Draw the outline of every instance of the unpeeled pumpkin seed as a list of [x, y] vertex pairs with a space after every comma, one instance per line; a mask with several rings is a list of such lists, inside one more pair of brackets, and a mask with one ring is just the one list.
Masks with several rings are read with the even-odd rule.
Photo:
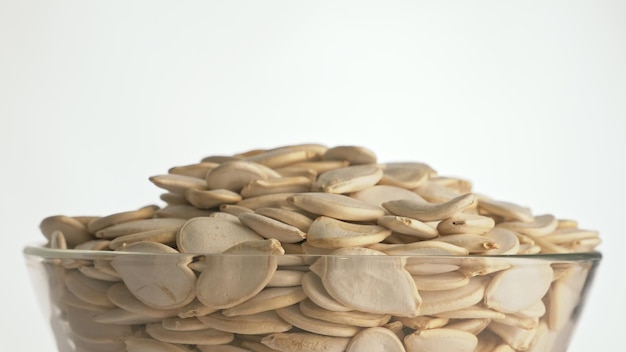
[[350, 194], [351, 197], [362, 201], [371, 205], [378, 206], [380, 207], [385, 202], [393, 200], [406, 199], [412, 200], [418, 202], [422, 202], [426, 203], [426, 201], [416, 193], [413, 192], [404, 188], [393, 186], [379, 184]]
[[277, 334], [272, 334], [262, 338], [261, 342], [265, 345], [269, 347], [274, 351], [289, 352], [341, 352], [345, 351], [350, 340], [349, 338], [344, 337], [324, 336], [308, 333], [279, 333]]
[[293, 328], [289, 323], [279, 317], [275, 311], [265, 311], [257, 313], [245, 315], [231, 316], [225, 316], [219, 312], [206, 316], [197, 317], [200, 321], [208, 326], [217, 330], [227, 332], [239, 334], [252, 335], [268, 334], [272, 333], [285, 332]]
[[177, 236], [177, 248], [184, 253], [220, 253], [229, 248], [239, 243], [254, 240], [261, 240], [264, 238], [253, 231], [237, 222], [230, 221], [226, 219], [218, 217], [201, 217], [190, 219], [181, 226]]
[[475, 335], [471, 333], [454, 329], [439, 328], [441, 329], [419, 330], [412, 334], [406, 336], [404, 341], [407, 352], [436, 352], [443, 351], [466, 352], [473, 352], [477, 345], [478, 341]]
[[251, 181], [259, 179], [280, 178], [281, 176], [275, 171], [263, 165], [248, 161], [237, 160], [235, 161], [227, 161], [212, 169], [206, 175], [206, 186], [210, 189], [225, 189], [238, 192]]
[[320, 191], [328, 193], [334, 193], [339, 194], [350, 193], [360, 191], [376, 185], [383, 175], [383, 171], [378, 165], [372, 164], [365, 164], [367, 165], [350, 166], [343, 168], [336, 169], [325, 172], [319, 175], [311, 188], [315, 191]]
[[323, 216], [319, 216], [311, 225], [307, 237], [307, 242], [313, 246], [324, 248], [337, 248], [366, 246], [380, 242], [390, 235], [391, 231], [382, 227], [375, 225], [358, 224], [346, 222]]
[[[191, 261], [191, 257], [167, 256], [145, 256], [139, 255], [125, 255], [117, 256], [110, 262], [133, 295], [145, 304], [158, 309], [168, 309], [184, 307], [195, 298], [194, 290], [196, 283], [196, 277], [192, 270], [187, 266]], [[159, 243], [147, 242], [139, 242], [123, 247], [124, 251], [140, 253], [174, 254], [180, 253], [170, 247]]]
[[384, 215], [384, 209], [379, 207], [370, 205], [366, 203], [344, 195], [308, 192], [308, 193], [295, 194], [288, 197], [287, 201], [294, 206], [315, 214], [331, 217], [341, 220], [356, 221], [370, 221], [375, 220]]
[[393, 332], [388, 329], [380, 327], [371, 327], [373, 328], [366, 329], [357, 334], [350, 342], [345, 352], [360, 352], [364, 351], [377, 352], [406, 352], [405, 348], [400, 340]]
[[330, 160], [347, 161], [351, 165], [372, 164], [376, 163], [377, 159], [375, 153], [368, 149], [363, 147], [355, 146], [339, 146], [330, 148], [322, 154], [322, 160]]
[[395, 215], [407, 217], [423, 221], [436, 221], [448, 218], [470, 206], [475, 202], [475, 198], [473, 194], [469, 193], [457, 197], [445, 203], [434, 204], [430, 204], [412, 201], [406, 199], [390, 201], [383, 203], [383, 207], [393, 214]]

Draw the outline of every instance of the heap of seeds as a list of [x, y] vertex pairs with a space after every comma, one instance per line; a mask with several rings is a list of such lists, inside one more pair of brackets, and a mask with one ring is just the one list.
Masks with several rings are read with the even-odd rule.
[[[288, 351], [470, 351], [541, 351], [555, 341], [570, 319], [590, 267], [570, 266], [542, 261], [533, 265], [516, 265], [515, 255], [591, 252], [600, 242], [597, 232], [578, 228], [576, 221], [558, 219], [551, 214], [535, 215], [527, 207], [473, 193], [469, 181], [439, 175], [432, 167], [420, 162], [379, 163], [371, 150], [355, 146], [328, 147], [308, 144], [245, 152], [231, 156], [209, 156], [196, 164], [172, 167], [167, 174], [150, 177], [150, 181], [167, 192], [160, 196], [166, 207], [153, 205], [101, 217], [79, 216], [52, 216], [43, 220], [40, 227], [51, 248], [148, 253], [183, 253], [189, 256], [160, 256], [149, 268], [138, 266], [134, 256], [118, 256], [111, 260], [61, 260], [63, 293], [56, 302], [70, 326], [76, 344], [82, 350], [105, 351]], [[490, 255], [511, 255], [511, 260], [488, 260]], [[440, 255], [460, 257], [436, 260]]]

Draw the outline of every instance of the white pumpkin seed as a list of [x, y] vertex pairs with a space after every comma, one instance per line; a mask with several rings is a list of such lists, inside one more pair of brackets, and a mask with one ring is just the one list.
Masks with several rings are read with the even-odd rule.
[[450, 217], [470, 206], [475, 202], [474, 194], [468, 193], [455, 198], [445, 203], [433, 204], [427, 204], [404, 199], [400, 200], [390, 201], [383, 203], [383, 207], [393, 214], [395, 215], [407, 217], [423, 221], [436, 221], [445, 219]]
[[312, 183], [310, 178], [303, 176], [295, 176], [291, 177], [286, 177], [264, 180], [253, 180], [241, 189], [241, 197], [248, 198], [264, 195], [280, 193], [293, 193], [306, 192], [310, 191]]
[[234, 192], [238, 192], [251, 181], [261, 179], [279, 178], [281, 176], [273, 170], [263, 165], [249, 161], [239, 160], [234, 161], [227, 161], [212, 169], [206, 175], [206, 186], [210, 189], [226, 189]]
[[404, 342], [407, 352], [437, 352], [441, 351], [468, 352], [473, 352], [477, 345], [478, 341], [475, 335], [471, 333], [459, 330], [452, 329], [440, 328], [441, 329], [419, 330], [412, 334], [406, 336]]
[[246, 315], [232, 316], [228, 317], [218, 312], [207, 316], [198, 317], [198, 319], [206, 325], [217, 330], [239, 334], [253, 334], [253, 335], [283, 332], [289, 331], [292, 327], [289, 323], [279, 317], [275, 311], [264, 311], [258, 313]]
[[178, 250], [184, 253], [221, 253], [225, 250], [239, 243], [254, 240], [263, 240], [263, 238], [253, 231], [242, 225], [220, 217], [200, 217], [190, 219], [182, 225], [178, 233], [176, 242]]
[[209, 209], [217, 207], [222, 204], [233, 204], [242, 200], [242, 196], [232, 191], [225, 189], [213, 189], [209, 190], [199, 189], [190, 189], [185, 192], [186, 198], [194, 207], [202, 209]]
[[286, 199], [290, 204], [315, 214], [331, 217], [342, 220], [355, 221], [373, 221], [384, 215], [384, 209], [366, 203], [343, 195], [322, 193], [302, 193], [294, 194]]
[[327, 336], [342, 337], [352, 337], [360, 331], [360, 328], [344, 324], [333, 323], [309, 317], [303, 314], [298, 307], [297, 305], [281, 308], [275, 311], [282, 319], [296, 327], [305, 331]]
[[322, 155], [322, 160], [331, 160], [348, 161], [351, 165], [372, 164], [376, 163], [377, 159], [375, 153], [368, 149], [363, 147], [357, 146], [337, 146], [329, 149]]
[[351, 197], [372, 205], [381, 207], [383, 203], [391, 200], [408, 199], [413, 201], [427, 203], [424, 199], [416, 193], [406, 189], [394, 186], [386, 185], [376, 185], [350, 194]]
[[[514, 313], [530, 306], [545, 295], [549, 288], [552, 281], [553, 271], [549, 264], [543, 264], [540, 263], [531, 265], [519, 265], [497, 273], [493, 278], [485, 291], [485, 305], [489, 307], [505, 313]], [[524, 288], [522, 291], [520, 287]]]
[[390, 235], [392, 231], [376, 225], [365, 225], [346, 222], [323, 216], [319, 216], [311, 225], [307, 237], [307, 242], [313, 246], [324, 248], [339, 248], [348, 247], [365, 246], [380, 242]]
[[441, 235], [464, 234], [475, 234], [479, 235], [487, 232], [494, 228], [495, 222], [492, 218], [484, 216], [460, 213], [443, 220], [437, 225], [437, 230]]
[[203, 330], [183, 331], [176, 331], [165, 329], [160, 322], [146, 325], [145, 330], [150, 337], [163, 342], [178, 344], [191, 344], [214, 345], [218, 345], [230, 343], [234, 338], [234, 334], [210, 328], [207, 328]]
[[244, 213], [239, 215], [239, 220], [244, 224], [265, 238], [273, 238], [285, 243], [297, 243], [303, 241], [306, 237], [307, 234], [295, 227], [262, 215], [254, 213]]
[[341, 352], [345, 351], [350, 340], [349, 338], [345, 337], [321, 336], [316, 334], [304, 333], [279, 333], [277, 334], [272, 334], [265, 337], [261, 341], [262, 343], [276, 351], [287, 352]]
[[419, 310], [420, 315], [433, 315], [445, 312], [454, 311], [473, 306], [482, 300], [483, 298], [488, 279], [484, 277], [473, 277], [468, 284], [455, 289], [434, 291], [424, 291], [420, 292], [422, 299], [422, 303]]
[[267, 288], [263, 290], [249, 300], [232, 308], [223, 310], [222, 314], [228, 317], [243, 315], [249, 315], [285, 307], [293, 305], [302, 301], [308, 298], [300, 285], [295, 287], [273, 288]]
[[299, 303], [300, 312], [309, 317], [333, 323], [343, 324], [361, 327], [375, 327], [385, 325], [391, 318], [391, 316], [387, 314], [378, 314], [355, 311], [336, 312], [336, 311], [327, 310], [317, 305], [307, 298]]
[[421, 240], [433, 239], [439, 235], [438, 230], [418, 220], [400, 216], [388, 215], [380, 217], [377, 222], [379, 226], [383, 226], [395, 232], [410, 236]]
[[376, 185], [383, 175], [382, 169], [377, 164], [368, 164], [364, 165], [350, 166], [332, 170], [325, 172], [319, 175], [316, 181], [312, 186], [312, 191], [320, 191], [330, 193], [342, 194], [360, 191]]
[[353, 337], [345, 352], [359, 352], [363, 351], [380, 352], [407, 352], [399, 338], [392, 332], [388, 329], [380, 327], [373, 327], [362, 331]]
[[166, 174], [164, 175], [159, 175], [150, 177], [149, 180], [158, 187], [166, 190], [172, 193], [184, 195], [188, 189], [197, 188], [201, 189], [207, 187], [203, 179], [181, 175], [173, 174]]

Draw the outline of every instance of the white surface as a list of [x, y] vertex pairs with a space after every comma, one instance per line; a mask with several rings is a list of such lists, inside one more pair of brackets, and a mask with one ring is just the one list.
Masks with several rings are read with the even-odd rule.
[[625, 351], [621, 314], [626, 314], [625, 304], [623, 211], [626, 143], [626, 4], [622, 1], [575, 0], [510, 2], [394, 1], [251, 1], [166, 3], [154, 1], [0, 1], [0, 135], [3, 241], [1, 274], [6, 283], [0, 292], [3, 351], [52, 351], [54, 346], [27, 277], [21, 253], [22, 246], [42, 239], [37, 227], [40, 220], [51, 214], [100, 215], [127, 210], [158, 201], [159, 190], [146, 179], [176, 165], [192, 163], [209, 154], [235, 153], [253, 148], [305, 142], [364, 145], [377, 152], [380, 161], [417, 160], [428, 162], [442, 174], [462, 176], [474, 181], [475, 191], [532, 207], [535, 213], [549, 212], [563, 218], [577, 219], [582, 227], [601, 230], [604, 259], [570, 351]]

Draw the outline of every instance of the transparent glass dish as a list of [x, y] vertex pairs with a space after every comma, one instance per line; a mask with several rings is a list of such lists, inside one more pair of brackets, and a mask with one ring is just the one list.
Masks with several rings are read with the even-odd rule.
[[[500, 256], [395, 256], [362, 255], [328, 256], [298, 255], [165, 254], [51, 249], [41, 246], [29, 246], [23, 251], [40, 302], [49, 320], [59, 351], [180, 351], [317, 351], [304, 348], [317, 340], [319, 350], [357, 351], [368, 341], [368, 351], [387, 351], [380, 341], [395, 346], [393, 351], [493, 351], [566, 351], [601, 257], [599, 252], [588, 253]], [[377, 340], [374, 336], [382, 331], [384, 338]]]

